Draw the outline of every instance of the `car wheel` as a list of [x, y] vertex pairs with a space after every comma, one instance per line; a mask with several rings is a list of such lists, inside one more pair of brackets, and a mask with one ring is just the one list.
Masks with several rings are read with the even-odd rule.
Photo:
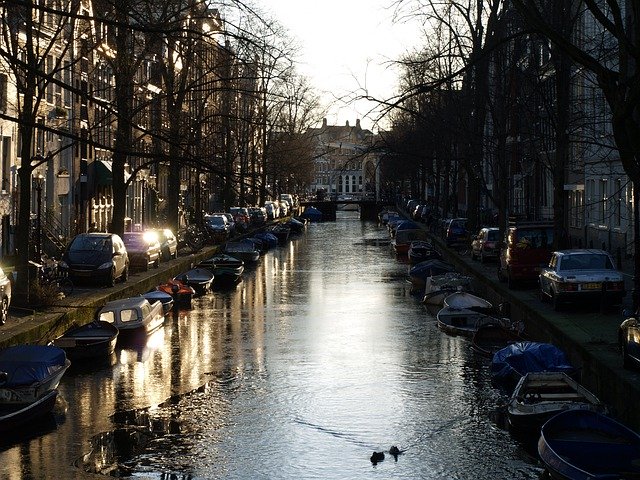
[[551, 291], [551, 297], [553, 308], [557, 312], [561, 310], [561, 303], [559, 300], [558, 294], [557, 296], [555, 293], [556, 292]]
[[500, 263], [498, 264], [497, 273], [497, 277], [500, 283], [505, 281], [505, 279], [503, 275]]
[[471, 250], [471, 259], [476, 261], [477, 257], [474, 250], [472, 248]]
[[142, 268], [142, 270], [146, 272], [149, 268], [149, 264], [150, 260], [151, 259], [147, 258]]
[[108, 287], [112, 287], [115, 286], [116, 280], [116, 274], [115, 267], [113, 267], [109, 276], [107, 279], [107, 285]]
[[127, 281], [129, 277], [129, 266], [130, 265], [126, 264], [122, 275], [122, 281], [123, 283]]
[[512, 277], [510, 273], [511, 272], [507, 272], [507, 285], [509, 289], [514, 289], [516, 285], [516, 282]]
[[2, 299], [2, 300], [0, 308], [0, 325], [6, 324], [5, 323], [8, 318], [9, 312], [8, 314], [9, 308], [9, 301], [6, 297]]
[[479, 257], [480, 261], [481, 262], [479, 263], [484, 264], [486, 260], [482, 252], [482, 250]]
[[158, 257], [154, 263], [154, 268], [157, 269], [159, 268], [160, 264], [160, 257]]

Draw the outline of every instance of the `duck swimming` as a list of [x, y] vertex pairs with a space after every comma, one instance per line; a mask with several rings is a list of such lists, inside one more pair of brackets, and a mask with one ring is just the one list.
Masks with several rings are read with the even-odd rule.
[[375, 450], [370, 458], [371, 462], [375, 465], [379, 462], [383, 461], [385, 457], [384, 452], [375, 452]]

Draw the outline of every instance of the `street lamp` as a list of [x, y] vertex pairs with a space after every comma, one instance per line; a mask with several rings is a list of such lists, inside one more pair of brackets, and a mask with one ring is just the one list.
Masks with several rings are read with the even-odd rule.
[[40, 173], [38, 173], [35, 178], [35, 188], [37, 196], [36, 198], [37, 202], [36, 208], [37, 208], [36, 214], [37, 216], [37, 236], [36, 241], [37, 261], [39, 262], [42, 256], [42, 192], [44, 181], [44, 176]]

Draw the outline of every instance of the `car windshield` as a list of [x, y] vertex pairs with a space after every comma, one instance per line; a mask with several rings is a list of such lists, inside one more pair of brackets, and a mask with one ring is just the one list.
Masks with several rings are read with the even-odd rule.
[[497, 230], [489, 230], [487, 236], [487, 240], [490, 241], [497, 241], [499, 237], [499, 231]]
[[517, 228], [517, 244], [525, 244], [531, 248], [550, 248], [553, 243], [553, 228]]
[[583, 254], [574, 254], [565, 256], [561, 259], [560, 266], [560, 271], [575, 270], [587, 270], [610, 269], [614, 268], [610, 259], [607, 255], [601, 254], [592, 254], [587, 253]]
[[208, 217], [206, 222], [212, 225], [224, 225], [224, 221], [223, 217]]
[[110, 237], [81, 235], [75, 238], [70, 246], [70, 250], [77, 251], [107, 251], [111, 250], [111, 242]]
[[147, 243], [142, 235], [125, 235], [124, 239], [123, 239], [126, 245], [129, 246], [146, 246], [146, 242]]

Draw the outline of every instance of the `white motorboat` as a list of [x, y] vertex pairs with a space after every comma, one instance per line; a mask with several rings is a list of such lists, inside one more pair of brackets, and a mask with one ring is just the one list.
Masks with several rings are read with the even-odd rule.
[[457, 272], [448, 272], [446, 273], [432, 276], [427, 278], [425, 286], [425, 293], [423, 299], [423, 304], [434, 305], [442, 305], [445, 298], [451, 294], [458, 291], [469, 292], [472, 290], [471, 277], [462, 275]]
[[120, 331], [120, 339], [125, 334], [143, 333], [149, 334], [161, 327], [165, 320], [163, 306], [159, 300], [151, 304], [145, 297], [139, 296], [110, 301], [106, 303], [99, 313], [99, 320], [106, 321], [115, 325]]

